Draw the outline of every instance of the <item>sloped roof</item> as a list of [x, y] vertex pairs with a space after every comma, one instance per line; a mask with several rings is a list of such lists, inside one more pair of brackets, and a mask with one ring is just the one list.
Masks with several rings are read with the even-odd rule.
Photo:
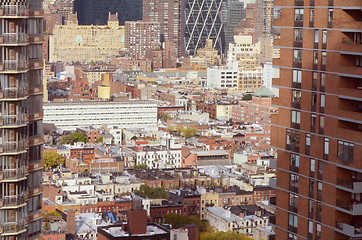
[[264, 86], [261, 88], [253, 94], [254, 96], [259, 97], [266, 97], [270, 98], [274, 97], [274, 93], [268, 88], [265, 86]]

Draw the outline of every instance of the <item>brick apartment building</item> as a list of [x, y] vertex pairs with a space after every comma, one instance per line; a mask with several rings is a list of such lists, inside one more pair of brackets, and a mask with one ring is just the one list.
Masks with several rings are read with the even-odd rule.
[[272, 101], [279, 107], [279, 115], [272, 116], [272, 146], [278, 151], [277, 166], [277, 182], [272, 181], [272, 186], [276, 186], [276, 219], [271, 222], [276, 225], [276, 239], [335, 239], [342, 240], [362, 238], [362, 204], [361, 200], [362, 186], [362, 127], [362, 100], [361, 96], [362, 76], [362, 32], [362, 4], [361, 0], [300, 0], [292, 1], [276, 0], [275, 5], [281, 8], [281, 19], [275, 19], [274, 24], [281, 27], [281, 38], [275, 41], [275, 46], [280, 46], [281, 59], [274, 59], [273, 65], [280, 67], [280, 77], [272, 83], [279, 88], [280, 97]]

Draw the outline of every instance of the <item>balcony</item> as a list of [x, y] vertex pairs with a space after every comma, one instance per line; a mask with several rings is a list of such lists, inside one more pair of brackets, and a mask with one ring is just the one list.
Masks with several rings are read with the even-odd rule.
[[3, 181], [12, 181], [21, 179], [26, 177], [27, 171], [27, 167], [24, 166], [16, 169], [5, 169], [3, 172]]
[[1, 146], [0, 144], [0, 153], [7, 153], [11, 154], [12, 153], [22, 152], [26, 150], [27, 145], [27, 141], [25, 140], [19, 140], [21, 141], [7, 142]]
[[342, 190], [354, 193], [362, 193], [362, 182], [354, 182], [347, 180], [339, 178], [337, 178], [337, 182], [336, 187]]
[[337, 231], [352, 238], [358, 238], [362, 237], [362, 234], [361, 227], [355, 227], [351, 225], [341, 222], [337, 221], [336, 224], [336, 231]]
[[272, 225], [276, 225], [276, 217], [277, 216], [273, 215], [269, 217], [269, 223]]
[[277, 182], [277, 179], [275, 178], [269, 178], [269, 186], [273, 188], [276, 188], [277, 184], [276, 180]]
[[0, 10], [0, 18], [9, 17], [22, 17], [26, 18], [28, 14], [28, 10], [27, 10], [26, 6], [22, 5], [4, 5], [6, 6], [2, 6], [2, 7]]
[[22, 33], [5, 33], [1, 36], [0, 37], [0, 45], [16, 45], [27, 44], [28, 42], [28, 37], [26, 34]]
[[299, 173], [299, 167], [291, 165], [290, 167], [290, 171], [294, 172]]
[[299, 153], [299, 146], [298, 146], [294, 144], [286, 144], [286, 150]]
[[293, 67], [298, 68], [302, 68], [302, 62], [300, 61], [293, 61]]
[[23, 98], [27, 97], [28, 93], [28, 91], [26, 88], [22, 87], [13, 87], [11, 88], [5, 88], [2, 90], [0, 90], [0, 100], [12, 99], [16, 99]]
[[359, 44], [354, 42], [354, 41], [349, 38], [342, 38], [342, 42], [340, 50], [346, 52], [361, 52], [361, 48], [362, 44], [360, 42]]
[[19, 114], [17, 115], [7, 115], [2, 118], [0, 118], [1, 119], [3, 124], [2, 126], [7, 127], [11, 127], [22, 126], [27, 124], [27, 115], [25, 114]]
[[269, 205], [272, 207], [276, 207], [276, 197], [270, 197], [269, 200]]
[[3, 234], [19, 234], [26, 231], [26, 227], [25, 220], [20, 220], [16, 222], [5, 222], [3, 225]]
[[277, 167], [277, 159], [273, 158], [274, 159], [270, 159], [269, 162], [269, 168], [276, 169]]
[[303, 43], [302, 39], [295, 39], [294, 42], [293, 46], [295, 47], [302, 48], [303, 47]]
[[303, 27], [303, 20], [298, 20], [300, 19], [294, 21], [294, 27]]
[[24, 60], [6, 60], [2, 63], [0, 63], [0, 71], [4, 72], [11, 72], [26, 71], [28, 68], [28, 62]]
[[14, 207], [20, 206], [26, 204], [27, 196], [25, 193], [21, 193], [23, 194], [9, 196], [5, 196], [3, 200], [3, 207], [9, 208]]
[[356, 215], [354, 216], [362, 215], [362, 205], [361, 203], [357, 203], [351, 204], [353, 203], [347, 203], [341, 200], [337, 199], [336, 202], [336, 209], [343, 212], [347, 213], [351, 215]]

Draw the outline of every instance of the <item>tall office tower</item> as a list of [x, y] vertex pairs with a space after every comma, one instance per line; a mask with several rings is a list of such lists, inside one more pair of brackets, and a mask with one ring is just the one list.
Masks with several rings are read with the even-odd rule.
[[225, 55], [226, 55], [229, 48], [229, 43], [234, 43], [234, 33], [237, 28], [240, 28], [240, 23], [241, 25], [242, 20], [244, 20], [246, 16], [246, 12], [244, 8], [244, 3], [239, 1], [240, 0], [229, 0], [227, 3], [227, 23], [225, 27], [225, 47], [224, 51]]
[[214, 48], [218, 50], [220, 54], [224, 52], [225, 45], [224, 26], [224, 21], [222, 21], [221, 11], [226, 11], [225, 4], [226, 0], [182, 0], [182, 18], [181, 35], [181, 55], [194, 55], [199, 48], [204, 48], [206, 44], [206, 39], [212, 39], [214, 44]]
[[[362, 204], [361, 200], [362, 188], [362, 67], [362, 0], [298, 0], [292, 1], [276, 0], [275, 5], [281, 7], [281, 19], [276, 19], [274, 24], [281, 27], [281, 39], [275, 41], [275, 46], [280, 46], [280, 59], [274, 61], [273, 65], [280, 67], [280, 75], [272, 84], [279, 88], [280, 97], [273, 101], [279, 108], [279, 115], [272, 116], [272, 144], [278, 151], [277, 162], [272, 164], [277, 167], [276, 198], [276, 239], [308, 239], [337, 240], [362, 239]], [[273, 180], [271, 185], [276, 185]]]
[[161, 43], [172, 41], [174, 46], [177, 50], [177, 54], [181, 53], [180, 52], [180, 46], [181, 38], [180, 34], [181, 30], [181, 0], [156, 0], [152, 1], [148, 0], [143, 0], [143, 20], [148, 21], [154, 22], [158, 22], [160, 25]]
[[273, 24], [274, 6], [274, 0], [256, 0], [255, 2], [256, 6], [255, 11], [255, 35], [254, 42], [257, 42], [259, 39], [259, 37], [271, 37], [271, 29]]
[[14, 0], [10, 1], [1, 1], [0, 6], [0, 104], [0, 223], [0, 240], [6, 240], [41, 239], [42, 225], [42, 148], [43, 140], [42, 119], [43, 115], [42, 104], [42, 75], [43, 57], [42, 53], [43, 35], [43, 19], [42, 0]]
[[78, 20], [80, 25], [106, 25], [108, 20], [109, 13], [113, 14], [118, 13], [119, 24], [124, 25], [126, 21], [133, 21], [142, 20], [142, 0], [74, 0], [74, 12], [76, 12], [78, 16]]
[[55, 0], [55, 2], [54, 2], [58, 10], [57, 14], [58, 13], [61, 14], [62, 18], [62, 24], [65, 24], [67, 19], [68, 19], [69, 14], [73, 14], [74, 10], [74, 0]]

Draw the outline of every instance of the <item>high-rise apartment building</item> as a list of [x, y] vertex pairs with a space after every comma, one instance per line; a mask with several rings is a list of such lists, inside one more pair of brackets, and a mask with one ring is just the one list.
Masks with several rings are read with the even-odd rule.
[[142, 20], [142, 0], [74, 0], [74, 10], [78, 15], [80, 25], [106, 25], [108, 20], [109, 13], [113, 14], [118, 13], [119, 24], [124, 25], [126, 21], [133, 21]]
[[271, 35], [271, 29], [273, 24], [274, 6], [274, 1], [276, 0], [256, 0], [255, 3], [256, 4], [255, 11], [255, 35], [254, 42], [257, 42], [259, 39], [259, 37], [270, 37]]
[[125, 24], [125, 48], [129, 49], [130, 54], [133, 58], [140, 59], [145, 59], [146, 55], [146, 50], [158, 48], [159, 49], [161, 44], [160, 41], [160, 25], [158, 22], [140, 21], [127, 21]]
[[206, 40], [209, 39], [213, 40], [213, 48], [218, 50], [220, 54], [223, 53], [225, 47], [224, 24], [221, 14], [222, 11], [226, 11], [225, 6], [226, 0], [183, 0], [182, 5], [181, 47], [181, 55], [194, 55], [199, 48], [204, 48], [206, 44]]
[[42, 47], [43, 41], [43, 19], [42, 0], [13, 0], [0, 2], [0, 99], [1, 103], [0, 120], [0, 240], [6, 240], [43, 239], [40, 235], [42, 231], [42, 148], [43, 140], [42, 119], [43, 115], [42, 104], [43, 95], [42, 84], [43, 51]]
[[279, 106], [279, 115], [272, 116], [272, 144], [278, 152], [277, 161], [271, 164], [277, 168], [277, 182], [272, 181], [272, 185], [276, 185], [276, 218], [271, 220], [275, 224], [276, 239], [308, 239], [335, 240], [362, 239], [362, 203], [361, 199], [362, 189], [362, 72], [362, 0], [297, 0], [293, 1], [275, 0], [275, 5], [281, 8], [281, 19], [275, 19], [275, 25], [281, 27], [281, 39], [275, 41], [275, 46], [280, 46], [280, 59], [274, 59], [273, 65], [281, 69], [279, 78], [273, 80], [273, 85], [279, 88], [280, 97], [274, 100], [274, 105]]
[[178, 55], [180, 52], [180, 46], [181, 38], [180, 34], [181, 30], [181, 0], [156, 0], [152, 1], [148, 0], [143, 0], [143, 20], [147, 21], [158, 22], [160, 25], [160, 32], [161, 42], [167, 42], [172, 41], [176, 49]]

